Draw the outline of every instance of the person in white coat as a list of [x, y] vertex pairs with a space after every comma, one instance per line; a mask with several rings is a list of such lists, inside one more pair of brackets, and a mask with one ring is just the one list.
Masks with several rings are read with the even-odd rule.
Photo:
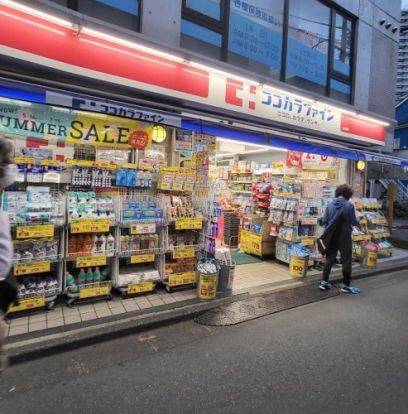
[[[5, 280], [11, 269], [12, 263], [13, 249], [11, 240], [9, 220], [6, 213], [4, 213], [0, 208], [0, 283]], [[16, 167], [13, 161], [13, 147], [10, 141], [0, 138], [0, 192], [14, 183], [16, 171]], [[7, 363], [7, 356], [4, 350], [4, 343], [7, 326], [4, 320], [4, 315], [2, 311], [0, 311], [0, 372], [3, 371]]]

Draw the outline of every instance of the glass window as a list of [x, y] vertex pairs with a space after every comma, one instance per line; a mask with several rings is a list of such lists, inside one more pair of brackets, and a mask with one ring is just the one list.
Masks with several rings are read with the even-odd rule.
[[281, 65], [283, 17], [284, 7], [284, 0], [253, 0], [249, 3], [238, 0], [230, 0], [230, 8], [228, 38], [228, 62], [263, 75], [275, 78], [279, 78]]
[[287, 45], [286, 76], [286, 81], [291, 84], [317, 93], [326, 94], [326, 90], [328, 63], [329, 37], [330, 21], [330, 9], [316, 0], [290, 0], [289, 23]]
[[336, 13], [335, 20], [334, 43], [333, 48], [334, 53], [333, 64], [333, 69], [338, 72], [348, 77], [350, 76], [351, 72], [351, 55], [353, 35], [352, 32], [352, 22], [341, 15]]
[[217, 20], [221, 20], [221, 0], [186, 0], [186, 7], [193, 10], [203, 14], [209, 17]]
[[350, 103], [351, 97], [351, 88], [349, 84], [333, 79], [331, 79], [330, 86], [331, 87], [330, 92], [330, 97], [348, 103]]
[[139, 16], [140, 4], [140, 0], [82, 0], [78, 2], [78, 11], [86, 15], [132, 30], [139, 31], [140, 27]]
[[186, 19], [182, 19], [181, 26], [181, 46], [195, 51], [199, 51], [204, 55], [219, 59], [221, 54], [222, 36], [221, 34], [194, 23]]

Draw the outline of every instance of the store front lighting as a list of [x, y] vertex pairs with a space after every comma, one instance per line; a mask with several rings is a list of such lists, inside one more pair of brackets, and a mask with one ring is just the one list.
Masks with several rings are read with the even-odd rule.
[[153, 142], [158, 143], [163, 143], [165, 140], [167, 135], [166, 130], [165, 128], [159, 125], [155, 125], [152, 129], [152, 138]]
[[358, 171], [364, 171], [366, 166], [366, 162], [362, 160], [358, 160], [360, 161], [357, 161], [356, 167]]

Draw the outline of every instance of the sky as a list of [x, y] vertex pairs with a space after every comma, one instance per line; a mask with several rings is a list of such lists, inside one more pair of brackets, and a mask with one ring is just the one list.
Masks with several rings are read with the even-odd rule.
[[408, 0], [401, 0], [401, 4], [403, 9], [408, 9]]

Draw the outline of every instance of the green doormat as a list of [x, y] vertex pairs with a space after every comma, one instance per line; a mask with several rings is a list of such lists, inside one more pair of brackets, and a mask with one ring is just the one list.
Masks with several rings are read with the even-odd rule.
[[249, 264], [253, 263], [257, 263], [263, 261], [258, 257], [254, 256], [238, 251], [232, 251], [231, 254], [232, 261], [237, 265]]

